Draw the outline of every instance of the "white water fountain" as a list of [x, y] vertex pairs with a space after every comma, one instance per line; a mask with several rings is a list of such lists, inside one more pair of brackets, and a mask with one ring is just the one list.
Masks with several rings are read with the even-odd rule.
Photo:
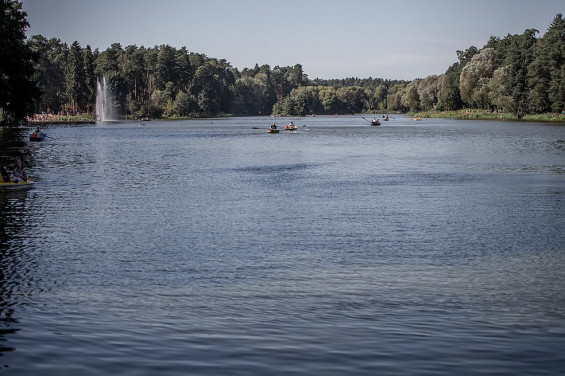
[[108, 86], [105, 73], [97, 79], [97, 86], [96, 109], [97, 119], [101, 121], [113, 121], [117, 120], [117, 118], [113, 104], [114, 97], [110, 86]]

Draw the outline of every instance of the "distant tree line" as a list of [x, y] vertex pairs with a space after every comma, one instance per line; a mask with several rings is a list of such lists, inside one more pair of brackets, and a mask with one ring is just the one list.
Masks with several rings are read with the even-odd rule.
[[300, 64], [285, 67], [264, 65], [240, 70], [233, 67], [224, 59], [211, 58], [203, 54], [190, 52], [184, 47], [180, 49], [165, 45], [148, 48], [132, 45], [124, 48], [117, 43], [101, 53], [88, 47], [82, 48], [77, 41], [70, 46], [54, 38], [49, 40], [37, 34], [28, 41], [28, 47], [40, 57], [36, 63], [34, 77], [43, 93], [37, 111], [53, 112], [58, 110], [92, 112], [95, 104], [97, 81], [103, 74], [114, 93], [115, 101], [114, 106], [120, 113], [134, 116], [177, 117], [216, 115], [222, 113], [238, 115], [268, 115], [272, 114], [301, 115], [316, 113], [353, 113], [386, 108], [386, 94], [392, 84], [401, 81], [387, 81], [380, 79], [313, 80], [309, 80]]
[[508, 35], [504, 38], [492, 37], [481, 50], [473, 46], [464, 51], [457, 51], [458, 61], [448, 68], [445, 74], [412, 81], [404, 88], [401, 100], [402, 106], [412, 111], [425, 110], [456, 110], [466, 107], [498, 111], [511, 112], [519, 116], [523, 114], [553, 112], [562, 112], [565, 108], [565, 21], [561, 14], [557, 14], [545, 34], [540, 39], [536, 38], [537, 30], [529, 29], [520, 34]]
[[383, 111], [458, 110], [466, 107], [512, 112], [518, 115], [528, 113], [559, 112], [565, 110], [565, 21], [560, 13], [556, 16], [545, 34], [537, 39], [538, 30], [531, 29], [502, 38], [492, 37], [481, 50], [473, 46], [463, 51], [457, 51], [457, 61], [443, 74], [410, 81], [350, 78], [329, 80], [309, 79], [299, 64], [285, 67], [264, 65], [238, 70], [225, 60], [165, 45], [149, 48], [133, 46], [122, 47], [118, 42], [101, 52], [75, 42], [69, 46], [55, 38], [49, 40], [38, 34], [26, 40], [25, 29], [29, 26], [19, 0], [0, 0], [2, 22], [0, 26], [0, 121], [19, 119], [34, 112], [94, 112], [98, 81], [103, 75], [114, 93], [114, 108], [123, 115], [162, 117], [196, 117], [222, 114], [245, 115], [297, 115], [374, 112]]

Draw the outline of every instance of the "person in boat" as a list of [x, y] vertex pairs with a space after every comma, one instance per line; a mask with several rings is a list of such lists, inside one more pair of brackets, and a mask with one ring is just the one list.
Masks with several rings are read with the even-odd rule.
[[277, 129], [276, 125], [277, 124], [273, 123], [272, 124], [270, 127], [270, 129], [274, 130]]
[[15, 182], [13, 183], [25, 182], [28, 180], [28, 176], [26, 171], [23, 167], [21, 159], [17, 159], [16, 162], [16, 166], [12, 173], [10, 177], [10, 181]]
[[292, 121], [289, 123], [289, 129], [294, 129], [295, 126], [294, 125]]
[[32, 138], [41, 138], [41, 131], [38, 126], [37, 129], [31, 134]]

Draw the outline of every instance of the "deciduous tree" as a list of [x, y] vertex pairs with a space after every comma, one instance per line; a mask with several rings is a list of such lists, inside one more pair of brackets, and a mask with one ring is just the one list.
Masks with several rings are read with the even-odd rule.
[[40, 93], [34, 80], [34, 68], [33, 63], [39, 58], [32, 51], [26, 43], [25, 31], [29, 25], [26, 19], [27, 15], [22, 9], [22, 4], [14, 0], [0, 0], [0, 109], [3, 117], [0, 121], [6, 123], [22, 119], [27, 115], [33, 112], [35, 101], [39, 99]]

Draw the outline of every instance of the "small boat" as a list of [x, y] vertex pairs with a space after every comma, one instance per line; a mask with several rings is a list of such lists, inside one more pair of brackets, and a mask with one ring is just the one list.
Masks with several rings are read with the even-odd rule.
[[26, 189], [33, 188], [35, 182], [29, 179], [27, 181], [23, 182], [16, 183], [14, 182], [5, 182], [0, 176], [0, 191], [9, 190], [21, 190]]
[[372, 119], [374, 120], [371, 120], [370, 124], [372, 125], [370, 126], [377, 126], [381, 125], [380, 121], [376, 119]]
[[33, 134], [30, 134], [29, 139], [31, 141], [41, 141], [45, 140], [46, 136], [46, 134], [42, 133], [41, 132], [39, 136], [38, 137], [35, 133], [31, 133]]
[[416, 121], [420, 121], [423, 119], [419, 116], [415, 116], [414, 119]]
[[297, 127], [293, 125], [289, 125], [285, 126], [285, 131], [296, 131]]
[[279, 133], [279, 130], [277, 129], [267, 129], [267, 133]]

